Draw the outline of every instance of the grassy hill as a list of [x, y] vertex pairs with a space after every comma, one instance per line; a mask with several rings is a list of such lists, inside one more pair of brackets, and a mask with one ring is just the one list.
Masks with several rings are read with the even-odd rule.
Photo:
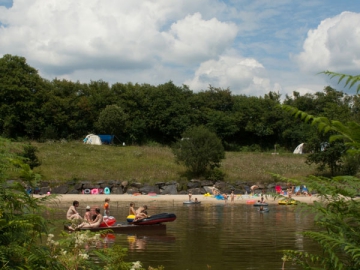
[[[132, 182], [147, 182], [152, 184], [158, 182], [177, 180], [185, 180], [183, 175], [186, 171], [185, 167], [175, 163], [171, 149], [167, 147], [135, 146], [114, 146], [104, 145], [100, 146], [90, 145], [86, 145], [81, 142], [74, 141], [72, 142], [63, 142], [31, 143], [40, 150], [37, 154], [42, 163], [40, 167], [35, 168], [34, 171], [41, 174], [44, 181], [56, 181], [61, 182], [71, 180], [87, 180], [91, 181], [106, 180], [126, 180]], [[273, 181], [268, 172], [276, 173], [289, 178], [299, 178], [315, 173], [315, 168], [305, 164], [305, 155], [295, 155], [291, 153], [281, 153], [277, 155], [273, 155], [270, 153], [260, 153], [226, 152], [226, 160], [223, 160], [221, 169], [226, 173], [226, 181], [231, 182], [237, 181], [266, 182]]]

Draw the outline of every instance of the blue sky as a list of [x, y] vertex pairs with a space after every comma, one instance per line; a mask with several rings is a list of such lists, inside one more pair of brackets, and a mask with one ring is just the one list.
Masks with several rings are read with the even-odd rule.
[[228, 88], [235, 94], [262, 96], [270, 91], [279, 92], [283, 97], [297, 91], [303, 94], [321, 91], [329, 84], [338, 89], [354, 94], [354, 90], [343, 89], [324, 75], [315, 75], [325, 70], [351, 74], [360, 74], [360, 3], [355, 0], [336, 1], [332, 0], [230, 0], [226, 1], [208, 0], [148, 0], [109, 0], [105, 1], [91, 0], [0, 0], [0, 55], [9, 54], [24, 56], [30, 65], [36, 68], [43, 77], [49, 79], [62, 78], [74, 81], [88, 82], [101, 79], [110, 83], [123, 82], [159, 84], [172, 80], [177, 85], [187, 84], [194, 92], [208, 90], [208, 86]]

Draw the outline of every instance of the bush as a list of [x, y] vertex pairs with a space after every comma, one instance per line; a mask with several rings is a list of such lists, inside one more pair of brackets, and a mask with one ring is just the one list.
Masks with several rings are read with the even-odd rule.
[[216, 134], [210, 131], [202, 125], [198, 127], [194, 127], [187, 130], [182, 134], [182, 139], [175, 143], [172, 149], [175, 156], [177, 162], [184, 164], [191, 173], [195, 176], [204, 176], [207, 171], [220, 167], [220, 161], [225, 158], [225, 151], [220, 139], [218, 138]]

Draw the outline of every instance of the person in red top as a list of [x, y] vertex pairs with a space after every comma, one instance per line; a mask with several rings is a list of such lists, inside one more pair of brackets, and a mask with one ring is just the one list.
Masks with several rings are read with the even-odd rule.
[[104, 216], [110, 216], [110, 211], [109, 213], [110, 204], [109, 206], [110, 199], [108, 198], [105, 199], [104, 208]]

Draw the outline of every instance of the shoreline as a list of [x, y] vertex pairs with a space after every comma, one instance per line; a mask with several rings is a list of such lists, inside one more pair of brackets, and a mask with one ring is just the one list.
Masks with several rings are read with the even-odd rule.
[[[189, 196], [187, 194], [175, 195], [158, 195], [154, 196], [150, 195], [115, 194], [104, 195], [104, 194], [99, 195], [81, 194], [66, 194], [62, 195], [55, 195], [54, 202], [64, 204], [62, 203], [72, 204], [73, 201], [79, 201], [80, 205], [82, 206], [87, 204], [87, 202], [96, 203], [103, 203], [105, 200], [105, 198], [109, 198], [112, 203], [116, 203], [127, 202], [125, 203], [133, 202], [137, 204], [141, 203], [145, 203], [156, 204], [157, 202], [162, 203], [168, 203], [179, 204], [189, 200]], [[192, 196], [192, 200], [198, 199], [201, 204], [249, 204], [249, 201], [256, 201], [260, 200], [260, 196], [242, 195], [235, 195], [235, 199], [232, 203], [229, 195], [227, 202], [224, 200], [219, 200], [212, 196], [197, 195], [193, 194]], [[311, 196], [294, 196], [291, 198], [300, 202], [305, 203], [312, 204], [318, 197], [313, 195]], [[278, 201], [285, 197], [278, 198], [276, 199], [271, 195], [264, 194], [264, 201], [270, 205], [278, 204]], [[32, 195], [36, 198], [44, 197], [49, 195]]]

